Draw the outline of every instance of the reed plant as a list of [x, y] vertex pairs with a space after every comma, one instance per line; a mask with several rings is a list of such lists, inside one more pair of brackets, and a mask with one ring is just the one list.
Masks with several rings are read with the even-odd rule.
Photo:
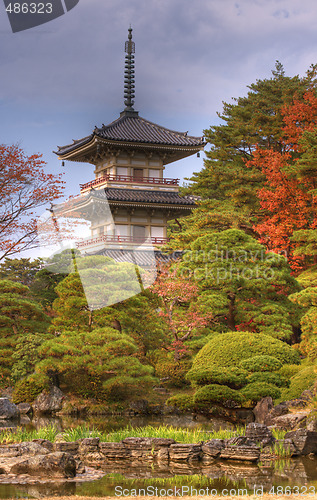
[[104, 433], [93, 427], [92, 428], [87, 424], [68, 429], [61, 433], [58, 430], [53, 424], [36, 430], [27, 430], [19, 426], [14, 431], [8, 430], [0, 431], [0, 443], [15, 443], [29, 441], [36, 439], [46, 439], [52, 442], [56, 441], [56, 435], [60, 439], [70, 442], [86, 438], [98, 438], [104, 442], [119, 442], [128, 437], [161, 438], [173, 439], [177, 442], [182, 443], [195, 443], [203, 441], [208, 441], [212, 439], [227, 439], [245, 434], [245, 428], [241, 427], [234, 430], [228, 429], [221, 429], [217, 431], [210, 431], [199, 429], [178, 428], [163, 425], [158, 427], [151, 426], [139, 427], [134, 427], [128, 426], [120, 430]]

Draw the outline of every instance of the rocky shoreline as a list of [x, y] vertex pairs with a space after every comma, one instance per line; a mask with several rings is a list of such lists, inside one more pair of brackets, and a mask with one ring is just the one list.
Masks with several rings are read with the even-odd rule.
[[43, 478], [47, 481], [66, 480], [94, 480], [102, 477], [107, 469], [114, 466], [131, 467], [156, 465], [165, 468], [181, 466], [192, 467], [203, 467], [223, 462], [238, 461], [256, 464], [260, 461], [270, 460], [278, 458], [274, 451], [277, 444], [279, 450], [284, 449], [287, 457], [312, 456], [317, 455], [317, 432], [303, 429], [288, 432], [283, 440], [276, 440], [273, 436], [271, 430], [263, 424], [252, 423], [247, 426], [245, 435], [227, 439], [211, 439], [210, 441], [191, 444], [177, 443], [173, 439], [129, 437], [119, 442], [101, 442], [99, 438], [87, 438], [73, 442], [63, 441], [52, 442], [42, 439], [36, 439], [30, 442], [25, 442], [0, 446], [0, 473], [1, 483], [14, 477], [17, 482], [31, 480], [35, 478]]

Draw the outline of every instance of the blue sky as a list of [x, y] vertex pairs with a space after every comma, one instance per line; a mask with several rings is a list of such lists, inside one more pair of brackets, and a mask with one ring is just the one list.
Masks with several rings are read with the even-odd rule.
[[[246, 94], [247, 85], [258, 79], [269, 77], [277, 59], [282, 62], [288, 75], [303, 74], [311, 64], [317, 62], [317, 10], [315, 0], [99, 0], [80, 0], [79, 4], [67, 14], [40, 27], [12, 34], [2, 1], [0, 5], [0, 50], [1, 72], [0, 97], [0, 135], [2, 143], [20, 143], [27, 153], [42, 152], [50, 172], [61, 172], [61, 165], [52, 151], [59, 145], [63, 145], [89, 134], [96, 125], [106, 124], [116, 119], [123, 108], [124, 43], [127, 38], [127, 30], [131, 22], [136, 49], [136, 98], [135, 107], [143, 117], [170, 128], [201, 137], [203, 129], [218, 122], [216, 112], [222, 110], [222, 102]], [[93, 176], [93, 166], [68, 163], [64, 169], [68, 192], [77, 193], [79, 183], [91, 180]], [[195, 156], [168, 166], [165, 173], [167, 177], [185, 177], [202, 168], [203, 156], [199, 159]]]

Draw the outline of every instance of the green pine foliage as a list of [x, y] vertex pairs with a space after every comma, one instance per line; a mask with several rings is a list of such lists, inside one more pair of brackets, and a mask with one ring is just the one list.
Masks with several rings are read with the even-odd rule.
[[13, 365], [16, 360], [13, 356], [17, 348], [18, 342], [23, 338], [28, 335], [45, 333], [49, 325], [49, 319], [44, 313], [42, 307], [31, 299], [28, 287], [19, 283], [7, 280], [0, 280], [0, 327], [1, 331], [0, 348], [0, 374], [3, 383], [8, 383], [10, 379]]
[[261, 381], [255, 382], [250, 383], [243, 388], [240, 391], [246, 402], [246, 404], [250, 404], [254, 406], [258, 401], [265, 397], [272, 397], [272, 399], [278, 399], [281, 394], [281, 390], [277, 386], [265, 381]]
[[281, 396], [281, 400], [284, 401], [299, 398], [303, 391], [311, 389], [315, 386], [317, 378], [317, 370], [316, 366], [308, 365], [309, 366], [304, 366], [299, 370], [297, 374], [293, 375], [290, 379], [290, 383], [289, 387], [282, 390]]
[[210, 147], [207, 151], [203, 169], [190, 178], [191, 183], [184, 193], [202, 196], [203, 200], [197, 210], [182, 224], [183, 228], [176, 236], [176, 246], [180, 248], [203, 233], [236, 227], [253, 234], [253, 224], [259, 221], [260, 209], [257, 191], [263, 186], [264, 180], [262, 173], [256, 166], [252, 168], [246, 166], [246, 161], [252, 159], [255, 146], [281, 151], [284, 149], [282, 127], [284, 126], [282, 110], [285, 105], [292, 103], [294, 97], [301, 99], [307, 89], [316, 88], [316, 66], [311, 66], [303, 78], [286, 76], [282, 64], [277, 62], [271, 78], [259, 80], [248, 86], [248, 92], [246, 96], [233, 99], [231, 103], [223, 102], [223, 111], [217, 114], [223, 122], [219, 125], [214, 125], [204, 131], [206, 140]]
[[234, 389], [240, 389], [247, 383], [247, 379], [248, 371], [238, 367], [234, 366], [227, 367], [221, 366], [214, 366], [202, 368], [196, 366], [187, 372], [186, 378], [195, 386], [201, 386], [211, 384], [217, 384], [226, 385]]
[[224, 385], [210, 384], [199, 388], [196, 392], [193, 399], [195, 407], [196, 408], [201, 411], [208, 410], [215, 404], [225, 404], [229, 401], [233, 403], [235, 407], [242, 403], [244, 399], [240, 392], [236, 390], [230, 388]]
[[242, 331], [240, 332], [233, 332], [218, 334], [201, 349], [195, 358], [193, 364], [193, 368], [198, 369], [203, 369], [216, 366], [225, 367], [230, 367], [234, 366], [239, 367], [242, 360], [251, 358], [252, 356], [263, 355], [273, 356], [284, 364], [300, 364], [300, 358], [298, 352], [284, 342], [267, 335]]
[[268, 372], [275, 371], [279, 370], [282, 366], [282, 362], [273, 356], [262, 355], [258, 355], [248, 359], [241, 361], [240, 366], [246, 370], [253, 372]]
[[202, 313], [213, 313], [215, 328], [220, 331], [229, 330], [248, 330], [270, 335], [277, 338], [290, 338], [293, 333], [293, 329], [298, 325], [300, 308], [295, 307], [289, 300], [287, 295], [300, 289], [295, 279], [291, 276], [290, 269], [286, 260], [283, 256], [271, 253], [267, 253], [265, 247], [244, 232], [236, 229], [231, 229], [197, 238], [185, 253], [178, 271], [183, 275], [188, 276], [197, 283], [201, 291], [198, 300]]
[[137, 348], [132, 338], [109, 327], [85, 331], [64, 330], [60, 335], [47, 341], [41, 346], [40, 353], [43, 359], [36, 365], [36, 372], [40, 374], [55, 375], [64, 389], [80, 396], [93, 397], [99, 400], [121, 400], [134, 394], [147, 389], [154, 381], [151, 367], [142, 365], [135, 356]]
[[187, 374], [187, 378], [197, 390], [194, 396], [195, 407], [202, 411], [206, 411], [215, 405], [226, 405], [227, 401], [233, 401], [237, 404], [248, 406], [254, 406], [262, 397], [270, 396], [275, 399], [280, 397], [281, 393], [280, 387], [288, 386], [288, 379], [279, 373], [283, 364], [292, 365], [301, 363], [298, 352], [282, 341], [263, 334], [247, 332], [229, 332], [215, 335], [198, 353], [194, 359], [192, 368]]
[[11, 259], [6, 257], [0, 265], [0, 280], [4, 280], [4, 279], [20, 283], [26, 286], [30, 287], [34, 280], [36, 273], [42, 268], [43, 262], [40, 258], [32, 261], [28, 258], [23, 258], [19, 259], [17, 258]]

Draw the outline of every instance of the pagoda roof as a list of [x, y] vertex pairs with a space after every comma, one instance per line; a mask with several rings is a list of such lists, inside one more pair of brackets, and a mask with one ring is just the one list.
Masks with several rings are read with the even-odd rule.
[[126, 202], [141, 203], [151, 203], [179, 205], [184, 205], [195, 206], [196, 204], [195, 197], [191, 196], [187, 196], [181, 197], [177, 192], [173, 191], [158, 191], [126, 189], [106, 188], [105, 187], [104, 194], [108, 201]]
[[123, 111], [119, 118], [115, 120], [108, 125], [103, 125], [99, 129], [97, 126], [91, 134], [81, 139], [73, 141], [73, 143], [58, 148], [57, 154], [62, 158], [69, 155], [69, 159], [74, 159], [71, 157], [80, 151], [84, 147], [94, 143], [100, 139], [104, 142], [108, 143], [121, 145], [128, 143], [143, 145], [164, 146], [170, 148], [185, 149], [190, 148], [190, 154], [203, 148], [205, 144], [204, 137], [189, 136], [186, 132], [178, 132], [156, 124], [139, 116], [136, 111], [128, 112]]
[[88, 210], [92, 209], [94, 205], [124, 206], [153, 207], [153, 205], [158, 208], [169, 208], [177, 211], [190, 210], [195, 207], [198, 197], [192, 196], [180, 196], [176, 191], [158, 191], [110, 188], [97, 190], [91, 189], [88, 193], [71, 198], [65, 202], [51, 206], [55, 213], [63, 214], [72, 217], [76, 215], [77, 211]]

